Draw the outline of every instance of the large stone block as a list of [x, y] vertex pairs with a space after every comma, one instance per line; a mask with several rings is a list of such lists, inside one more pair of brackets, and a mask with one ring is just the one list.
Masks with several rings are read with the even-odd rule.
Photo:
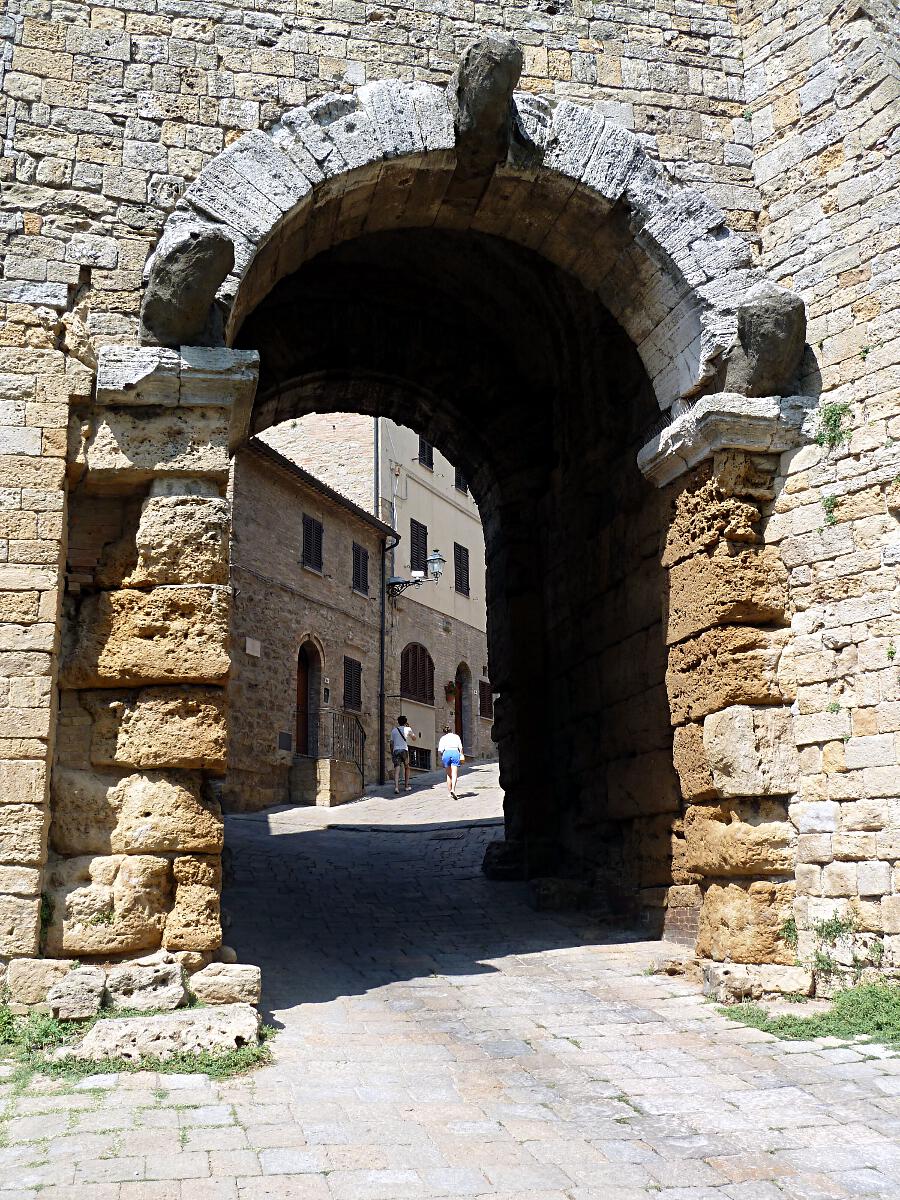
[[[161, 476], [182, 475], [226, 480], [229, 467], [230, 412], [226, 407], [204, 407], [95, 409], [86, 420], [74, 417], [69, 436], [70, 447], [69, 460], [75, 471], [87, 468], [91, 487], [119, 487], [124, 482], [133, 485]], [[85, 437], [85, 425], [90, 430]]]
[[158, 948], [172, 896], [170, 864], [166, 858], [145, 855], [133, 856], [114, 855], [99, 857], [86, 856], [56, 861], [46, 872], [45, 890], [52, 905], [52, 915], [47, 932], [46, 947], [48, 954], [77, 956], [133, 953]]
[[178, 772], [150, 772], [122, 777], [57, 767], [53, 779], [53, 814], [50, 837], [55, 852], [68, 855], [107, 854], [155, 854], [180, 852], [219, 853], [222, 847], [223, 828], [218, 805], [205, 801], [202, 778], [198, 773]]
[[224, 772], [226, 764], [226, 736], [225, 691], [219, 688], [180, 687], [176, 688], [147, 688], [138, 692], [118, 693], [103, 690], [80, 693], [79, 701], [92, 715], [90, 759], [95, 766], [172, 767]]
[[224, 590], [210, 587], [161, 587], [145, 592], [126, 589], [87, 596], [82, 601], [67, 634], [61, 682], [63, 687], [98, 687], [182, 682], [223, 683], [228, 673], [228, 597]]
[[797, 790], [799, 774], [799, 763], [794, 737], [792, 716], [788, 709], [737, 705], [706, 716], [703, 726], [703, 744], [717, 790], [724, 796], [756, 796], [787, 795]]
[[703, 728], [701, 723], [691, 723], [674, 729], [673, 740], [673, 762], [680, 781], [682, 797], [685, 801], [698, 801], [714, 798], [717, 793], [703, 743]]
[[41, 903], [39, 899], [0, 895], [0, 958], [33, 957], [38, 953], [40, 931], [40, 909]]
[[143, 586], [155, 584], [190, 583], [226, 584], [228, 580], [228, 542], [230, 517], [228, 501], [220, 498], [191, 495], [154, 495], [145, 500], [142, 506], [136, 534], [137, 563], [124, 582], [130, 586]]
[[748, 885], [734, 883], [711, 885], [706, 891], [701, 911], [697, 947], [698, 957], [747, 963], [771, 963], [794, 964], [794, 952], [781, 938], [780, 931], [787, 920], [791, 917], [795, 886], [793, 882], [778, 883], [765, 881], [756, 881]]
[[689, 807], [684, 816], [685, 856], [685, 869], [705, 877], [773, 875], [792, 874], [796, 851], [796, 831], [787, 817], [786, 805], [781, 801], [735, 802], [718, 805]]
[[666, 751], [657, 751], [611, 762], [607, 769], [607, 798], [606, 815], [611, 818], [625, 818], [677, 811], [680, 806], [680, 792], [677, 777], [672, 766], [671, 754]]
[[182, 967], [178, 962], [161, 963], [123, 964], [109, 970], [106, 980], [106, 987], [111, 1007], [115, 1009], [131, 1009], [139, 1011], [160, 1010], [172, 1011], [187, 1003], [188, 996], [184, 984]]
[[666, 640], [669, 645], [718, 624], [755, 623], [777, 623], [783, 620], [787, 601], [786, 582], [787, 574], [776, 549], [740, 547], [729, 553], [697, 553], [675, 565], [668, 571], [668, 594], [664, 597]]
[[690, 720], [696, 720], [722, 708], [737, 704], [783, 704], [792, 698], [783, 693], [777, 677], [779, 659], [790, 638], [790, 631], [783, 629], [762, 629], [751, 626], [726, 626], [707, 631], [670, 648], [666, 676], [672, 722], [678, 724]]
[[97, 1022], [71, 1053], [73, 1057], [89, 1060], [124, 1058], [131, 1061], [147, 1056], [165, 1059], [176, 1054], [231, 1050], [256, 1043], [259, 1037], [260, 1019], [258, 1012], [250, 1005], [236, 1004], [209, 1009], [199, 1009], [148, 1016], [113, 1018]]
[[16, 1004], [29, 1006], [44, 1003], [48, 990], [68, 974], [74, 963], [72, 959], [21, 958], [10, 962], [7, 973], [7, 983], [12, 1001]]
[[52, 1016], [61, 1020], [81, 1020], [91, 1018], [97, 1014], [103, 1002], [106, 978], [105, 973], [101, 968], [90, 966], [75, 969], [64, 976], [50, 988], [47, 994], [47, 1002]]
[[758, 525], [761, 519], [758, 507], [752, 501], [727, 494], [717, 479], [704, 478], [709, 468], [701, 468], [676, 497], [661, 560], [663, 566], [670, 566], [701, 553], [712, 553], [721, 541], [749, 544], [759, 543]]
[[220, 919], [221, 861], [218, 857], [185, 856], [174, 859], [173, 869], [176, 882], [175, 905], [166, 920], [162, 943], [167, 950], [213, 950], [219, 948], [222, 939]]
[[192, 975], [190, 981], [190, 989], [203, 1004], [218, 1005], [243, 1002], [255, 1005], [259, 1003], [261, 988], [261, 969], [255, 965], [215, 962]]
[[48, 811], [44, 805], [18, 804], [0, 805], [0, 863], [21, 866], [41, 866], [46, 859], [47, 841]]
[[0, 760], [0, 805], [12, 803], [41, 805], [46, 801], [47, 787], [47, 767], [43, 761], [14, 760]]

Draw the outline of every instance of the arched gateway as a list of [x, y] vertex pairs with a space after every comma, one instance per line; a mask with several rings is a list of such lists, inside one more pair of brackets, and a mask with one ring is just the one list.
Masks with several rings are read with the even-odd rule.
[[226, 759], [223, 687], [229, 668], [225, 485], [230, 453], [252, 431], [307, 412], [343, 409], [384, 413], [429, 433], [463, 469], [484, 516], [488, 561], [489, 642], [507, 829], [485, 864], [491, 874], [517, 876], [579, 871], [623, 911], [665, 914], [668, 931], [698, 937], [701, 955], [747, 963], [791, 961], [777, 932], [792, 910], [795, 835], [786, 808], [795, 786], [790, 683], [778, 673], [787, 627], [784, 568], [759, 535], [779, 452], [795, 444], [807, 405], [790, 393], [805, 341], [802, 303], [762, 279], [745, 244], [701, 193], [677, 185], [630, 134], [590, 107], [516, 93], [516, 44], [488, 39], [467, 52], [448, 89], [386, 80], [288, 112], [272, 130], [247, 132], [208, 164], [169, 216], [146, 275], [141, 345], [105, 347], [99, 359], [95, 397], [77, 410], [70, 459], [73, 521], [101, 508], [119, 535], [99, 549], [90, 584], [71, 603], [62, 667], [59, 751], [53, 785], [46, 952], [57, 955], [132, 954], [163, 945], [200, 959], [217, 945], [220, 833], [211, 788]]

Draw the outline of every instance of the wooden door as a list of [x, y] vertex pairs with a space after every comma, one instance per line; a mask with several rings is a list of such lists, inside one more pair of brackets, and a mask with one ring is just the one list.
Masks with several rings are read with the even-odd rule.
[[297, 671], [296, 730], [296, 738], [295, 753], [306, 756], [309, 752], [309, 699], [310, 667], [309, 660], [305, 647], [301, 647], [298, 654]]
[[455, 680], [454, 705], [454, 722], [456, 734], [463, 738], [463, 680], [460, 672], [457, 672]]

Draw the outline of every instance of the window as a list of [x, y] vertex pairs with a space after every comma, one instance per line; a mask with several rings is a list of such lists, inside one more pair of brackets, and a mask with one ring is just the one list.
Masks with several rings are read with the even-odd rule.
[[479, 710], [481, 718], [493, 719], [493, 698], [491, 685], [488, 680], [479, 680]]
[[409, 750], [410, 756], [410, 764], [411, 768], [420, 770], [431, 771], [431, 750], [410, 746]]
[[303, 519], [302, 565], [321, 571], [323, 566], [323, 526], [319, 520], [304, 514]]
[[414, 519], [410, 519], [410, 570], [426, 572], [427, 568], [427, 547], [428, 529], [426, 525]]
[[468, 485], [465, 477], [461, 470], [457, 467], [455, 470], [455, 481], [454, 485], [456, 489], [464, 494], [468, 494]]
[[365, 595], [369, 594], [368, 570], [369, 558], [368, 551], [354, 542], [352, 548], [352, 586], [354, 590]]
[[404, 648], [401, 657], [401, 671], [400, 692], [404, 698], [429, 705], [434, 705], [434, 665], [430, 655], [424, 646], [412, 642]]
[[432, 471], [434, 466], [434, 452], [433, 447], [424, 437], [419, 436], [418, 462]]
[[454, 568], [455, 588], [456, 592], [466, 596], [469, 596], [469, 552], [467, 548], [454, 542]]
[[343, 708], [356, 711], [360, 711], [362, 707], [362, 665], [359, 661], [344, 656], [344, 685]]

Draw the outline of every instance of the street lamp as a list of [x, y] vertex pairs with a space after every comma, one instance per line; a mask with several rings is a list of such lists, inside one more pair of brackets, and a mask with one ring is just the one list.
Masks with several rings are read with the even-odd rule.
[[426, 560], [427, 572], [419, 571], [411, 571], [409, 580], [398, 576], [391, 576], [387, 581], [387, 590], [390, 596], [395, 597], [410, 587], [420, 587], [426, 580], [436, 583], [440, 580], [446, 560], [439, 550], [435, 549], [428, 556]]

